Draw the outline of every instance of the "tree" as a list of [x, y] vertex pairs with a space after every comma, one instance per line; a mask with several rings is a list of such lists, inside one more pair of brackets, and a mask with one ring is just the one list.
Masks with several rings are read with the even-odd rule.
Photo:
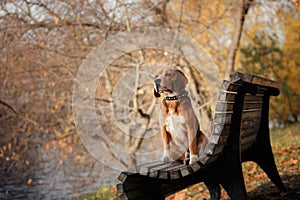
[[235, 18], [234, 16], [235, 24], [235, 29], [232, 38], [231, 43], [228, 54], [226, 64], [225, 75], [225, 79], [229, 80], [229, 75], [234, 71], [237, 51], [241, 40], [241, 35], [242, 35], [245, 18], [252, 3], [253, 5], [254, 1], [250, 0], [239, 0], [234, 7], [235, 7], [236, 11]]
[[[271, 116], [273, 119], [285, 124], [298, 121], [299, 113], [299, 102], [300, 98], [298, 86], [299, 86], [299, 80], [298, 76], [299, 72], [299, 64], [296, 58], [299, 47], [297, 40], [299, 36], [297, 30], [299, 27], [298, 17], [295, 18], [288, 13], [282, 12], [278, 12], [277, 16], [276, 16], [279, 21], [285, 28], [283, 46], [280, 42], [279, 35], [274, 33], [272, 34], [262, 31], [258, 32], [257, 30], [251, 33], [247, 32], [250, 35], [256, 34], [254, 37], [253, 42], [248, 44], [241, 48], [242, 55], [241, 58], [241, 62], [243, 69], [249, 72], [263, 75], [276, 80], [281, 84], [281, 95], [276, 99], [271, 101]], [[288, 8], [293, 10], [292, 6]], [[295, 14], [295, 11], [290, 12]]]

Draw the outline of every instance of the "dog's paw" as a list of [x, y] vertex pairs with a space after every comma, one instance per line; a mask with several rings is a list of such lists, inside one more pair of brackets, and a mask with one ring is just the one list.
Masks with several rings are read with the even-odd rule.
[[165, 162], [167, 162], [171, 161], [170, 152], [168, 149], [164, 149], [163, 155], [161, 160]]
[[197, 162], [199, 158], [198, 159], [198, 155], [196, 155], [190, 154], [190, 156], [189, 165], [193, 164]]
[[169, 162], [171, 160], [169, 156], [163, 156], [161, 159], [161, 161], [165, 162]]

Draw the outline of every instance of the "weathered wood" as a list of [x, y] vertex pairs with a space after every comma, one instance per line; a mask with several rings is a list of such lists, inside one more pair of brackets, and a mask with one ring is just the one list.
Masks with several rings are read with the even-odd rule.
[[216, 107], [215, 111], [216, 110], [218, 112], [234, 111], [233, 110], [233, 108], [234, 102], [217, 102]]
[[205, 155], [200, 157], [199, 159], [202, 164], [207, 166], [209, 164], [214, 162], [218, 159], [219, 155], [217, 154], [212, 155], [206, 154]]
[[139, 173], [143, 175], [148, 175], [148, 174], [152, 168], [153, 168], [166, 165], [167, 163], [168, 165], [168, 163], [161, 161], [157, 161], [153, 163], [149, 163], [142, 165], [139, 166]]
[[170, 162], [171, 163], [167, 162], [164, 162], [164, 164], [157, 166], [151, 168], [149, 173], [149, 177], [163, 179], [168, 179], [168, 173], [166, 171], [162, 171], [162, 169], [164, 169], [170, 167], [174, 165], [174, 163]]
[[274, 81], [264, 77], [247, 73], [236, 72], [230, 75], [231, 82], [238, 82], [240, 81], [247, 82], [254, 84], [261, 85], [267, 87], [279, 88], [280, 86], [278, 82]]
[[227, 192], [231, 199], [247, 199], [246, 191], [243, 179], [241, 163], [242, 162], [251, 160], [259, 164], [279, 189], [284, 191], [285, 188], [281, 180], [276, 167], [270, 143], [268, 123], [269, 99], [271, 95], [275, 96], [279, 94], [279, 84], [266, 78], [246, 73], [237, 72], [231, 75], [231, 81], [223, 81], [220, 90], [218, 101], [215, 107], [215, 114], [213, 120], [213, 125], [208, 144], [205, 148], [204, 153], [200, 155], [199, 161], [191, 165], [185, 165], [179, 162], [173, 162], [171, 163], [159, 161], [136, 166], [130, 168], [129, 172], [122, 172], [118, 178], [121, 182], [117, 187], [120, 199], [163, 199], [163, 197], [178, 191], [192, 184], [203, 181], [210, 184], [208, 186], [212, 199], [219, 199], [219, 184], [221, 184]]
[[244, 103], [243, 110], [259, 109], [263, 108], [262, 107], [262, 102], [247, 102], [245, 101]]
[[211, 143], [207, 144], [207, 145], [205, 149], [205, 152], [210, 155], [215, 155], [221, 153], [224, 147], [224, 145], [222, 144], [216, 144]]
[[225, 145], [228, 137], [229, 136], [225, 134], [223, 135], [216, 135], [214, 134], [210, 136], [210, 143], [217, 145], [215, 144], [221, 144]]
[[229, 123], [231, 121], [232, 113], [233, 112], [216, 112], [214, 118], [214, 123], [217, 124], [222, 124]]
[[230, 92], [230, 93], [227, 91], [220, 91], [218, 100], [221, 101], [234, 102], [236, 94], [237, 93], [234, 93]]
[[261, 114], [262, 110], [260, 109], [250, 109], [248, 110], [243, 110], [242, 116], [242, 120], [248, 120], [252, 118], [256, 118], [261, 117]]
[[248, 102], [253, 101], [263, 101], [263, 95], [262, 94], [258, 94], [254, 95], [247, 93], [244, 98], [244, 100], [245, 102], [250, 101]]
[[240, 84], [234, 83], [224, 80], [222, 83], [222, 84], [220, 88], [221, 92], [223, 89], [223, 91], [232, 92], [236, 92], [240, 86]]

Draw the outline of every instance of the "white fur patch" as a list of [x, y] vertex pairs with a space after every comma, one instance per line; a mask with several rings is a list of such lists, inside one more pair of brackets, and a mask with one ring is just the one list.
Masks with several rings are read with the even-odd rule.
[[163, 156], [161, 160], [165, 162], [171, 161], [170, 152], [168, 149], [164, 149], [163, 154]]
[[171, 134], [173, 139], [173, 143], [177, 146], [183, 146], [186, 148], [188, 148], [188, 138], [186, 134], [184, 132], [186, 131], [184, 126], [183, 126], [185, 122], [185, 118], [184, 117], [179, 115], [173, 114], [173, 112], [170, 112], [170, 117], [169, 115], [166, 119], [166, 130]]
[[196, 155], [190, 154], [190, 159], [189, 163], [190, 165], [198, 161], [199, 157], [198, 159], [198, 155]]

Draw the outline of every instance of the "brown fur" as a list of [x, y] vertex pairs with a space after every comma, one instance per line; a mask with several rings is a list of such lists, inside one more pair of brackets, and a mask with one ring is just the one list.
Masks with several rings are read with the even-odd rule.
[[[183, 126], [183, 132], [184, 136], [188, 139], [188, 150], [191, 155], [198, 155], [199, 145], [202, 145], [202, 151], [205, 146], [207, 142], [206, 136], [200, 131], [200, 127], [196, 116], [192, 107], [191, 101], [189, 97], [185, 96], [176, 100], [164, 100], [161, 102], [160, 119], [161, 129], [161, 133], [163, 140], [163, 145], [165, 150], [170, 150], [170, 142], [175, 140], [174, 136], [171, 132], [167, 130], [166, 119], [171, 116], [178, 116], [183, 117], [184, 121]], [[179, 70], [173, 67], [168, 67], [159, 70], [155, 78], [155, 87], [154, 92], [158, 93], [162, 93], [166, 96], [179, 96], [185, 93], [185, 88], [188, 80], [183, 73]], [[185, 160], [187, 156], [185, 155], [180, 155], [178, 160]], [[194, 164], [195, 160], [189, 162]], [[177, 140], [183, 143], [187, 141], [183, 141]], [[159, 95], [155, 94], [156, 98]], [[169, 159], [162, 159], [166, 161]]]

